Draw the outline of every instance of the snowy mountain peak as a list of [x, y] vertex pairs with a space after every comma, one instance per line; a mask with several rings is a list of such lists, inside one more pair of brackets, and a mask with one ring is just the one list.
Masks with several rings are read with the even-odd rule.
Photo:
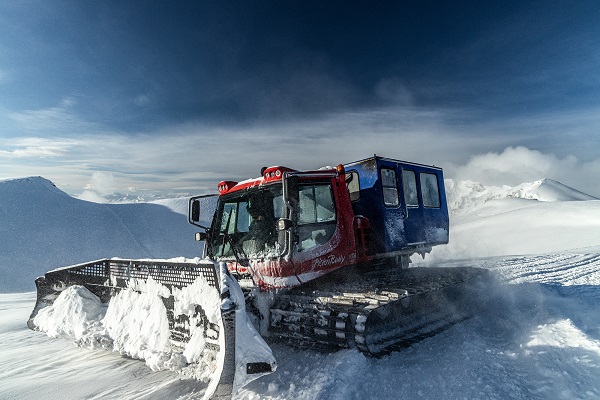
[[451, 213], [462, 213], [471, 211], [479, 208], [490, 201], [509, 198], [535, 200], [545, 202], [572, 201], [599, 200], [597, 198], [579, 191], [554, 180], [546, 178], [530, 183], [526, 183], [513, 187], [505, 185], [501, 187], [493, 186], [485, 186], [480, 183], [471, 181], [456, 181], [446, 178], [445, 183], [447, 195], [448, 206]]
[[513, 190], [508, 197], [512, 197], [551, 202], [558, 201], [574, 201], [597, 200], [597, 198], [579, 191], [554, 180], [547, 178], [530, 183], [524, 183], [513, 188]]
[[100, 204], [77, 199], [58, 189], [50, 180], [37, 176], [24, 178], [0, 180], [0, 292], [23, 290], [32, 290], [36, 277], [51, 269], [96, 259], [116, 257], [127, 258], [157, 258], [166, 259], [183, 256], [189, 258], [201, 255], [201, 250], [194, 238], [195, 228], [187, 222], [187, 200], [183, 199], [162, 204], [139, 203], [133, 204]]
[[16, 192], [49, 191], [58, 194], [69, 196], [68, 194], [56, 187], [54, 183], [47, 179], [40, 176], [32, 176], [28, 177], [0, 179], [0, 194], [6, 195], [7, 194]]

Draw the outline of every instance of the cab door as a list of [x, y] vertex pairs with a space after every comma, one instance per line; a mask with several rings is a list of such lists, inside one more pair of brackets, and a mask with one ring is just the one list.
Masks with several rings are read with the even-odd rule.
[[396, 252], [407, 248], [421, 245], [426, 243], [426, 231], [427, 224], [425, 211], [421, 205], [421, 200], [418, 181], [418, 171], [394, 162], [381, 160], [379, 170], [381, 187], [383, 222], [382, 220], [384, 248], [384, 253]]
[[[354, 243], [349, 240], [343, 212], [340, 208], [340, 194], [337, 183], [337, 176], [329, 179], [300, 180], [294, 188], [295, 196], [294, 217], [293, 215], [295, 236], [294, 241], [290, 254], [297, 277], [300, 282], [305, 282], [338, 268], [355, 262], [356, 255], [352, 247]], [[345, 195], [348, 196], [347, 191], [344, 186]], [[349, 198], [345, 200], [349, 207]]]
[[425, 211], [420, 202], [418, 179], [418, 173], [415, 169], [403, 168], [401, 174], [400, 184], [402, 188], [402, 200], [405, 213], [404, 225], [406, 241], [406, 246], [410, 247], [425, 244], [426, 240], [425, 230], [427, 226]]

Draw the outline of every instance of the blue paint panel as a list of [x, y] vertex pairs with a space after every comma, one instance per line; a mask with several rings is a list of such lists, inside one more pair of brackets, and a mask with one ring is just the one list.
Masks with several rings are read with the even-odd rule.
[[[448, 243], [449, 221], [442, 169], [434, 167], [391, 159], [378, 157], [374, 157], [345, 165], [347, 172], [355, 171], [359, 174], [360, 190], [360, 198], [352, 204], [355, 215], [361, 215], [369, 219], [372, 227], [375, 253], [380, 254], [397, 252], [408, 253], [432, 246]], [[408, 206], [405, 200], [402, 174], [403, 170], [414, 171], [416, 180], [416, 186], [418, 197], [418, 204], [414, 206]], [[423, 200], [423, 189], [421, 179], [421, 174], [430, 174], [423, 177], [423, 184], [430, 183], [429, 188], [437, 180], [439, 199], [431, 198], [425, 204], [435, 204], [439, 202], [439, 207], [425, 207]], [[389, 177], [395, 175], [398, 198], [396, 202], [391, 201], [394, 191], [389, 182]], [[382, 168], [388, 170], [388, 181], [384, 188], [381, 172]], [[386, 191], [386, 197], [388, 205], [384, 204], [384, 191]]]

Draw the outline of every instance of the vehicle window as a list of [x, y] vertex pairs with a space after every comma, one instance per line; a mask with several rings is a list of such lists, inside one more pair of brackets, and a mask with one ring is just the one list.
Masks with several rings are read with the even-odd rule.
[[404, 196], [405, 202], [407, 206], [418, 206], [418, 198], [415, 171], [403, 169], [402, 174], [403, 186]]
[[440, 206], [440, 197], [437, 176], [431, 173], [420, 173], [420, 180], [422, 195], [423, 203], [424, 207], [439, 208]]
[[350, 200], [353, 202], [359, 200], [360, 196], [360, 185], [359, 176], [357, 172], [353, 171], [349, 173], [350, 179], [348, 183], [347, 181], [348, 192], [349, 190]]
[[335, 209], [330, 185], [311, 185], [311, 186], [302, 186], [299, 191], [299, 203], [300, 209], [299, 224], [304, 224], [334, 221], [335, 219]]
[[238, 213], [236, 227], [236, 232], [249, 232], [249, 226], [251, 221], [251, 217], [248, 211], [247, 202], [240, 202], [238, 206]]
[[221, 225], [220, 232], [227, 232], [229, 235], [235, 232], [236, 221], [237, 207], [237, 203], [226, 203], [224, 206], [222, 219], [221, 220]]
[[331, 184], [321, 184], [319, 185], [307, 185], [299, 187], [299, 208], [298, 231], [299, 240], [297, 251], [304, 251], [327, 242], [331, 239], [336, 228], [336, 216]]
[[283, 200], [283, 196], [280, 194], [273, 198], [273, 205], [274, 215], [276, 219], [283, 218], [287, 217], [286, 216], [286, 209]]
[[[212, 236], [210, 245], [215, 256], [220, 257], [233, 257], [236, 251], [243, 256], [254, 257], [272, 256], [278, 254], [285, 245], [285, 237], [276, 232], [276, 220], [285, 216], [285, 209], [280, 185], [273, 185], [264, 189], [236, 193], [221, 201], [215, 221], [218, 232]], [[227, 233], [227, 237], [223, 234]]]
[[381, 168], [381, 177], [383, 193], [383, 198], [385, 206], [398, 206], [399, 202], [397, 184], [396, 173], [394, 169]]

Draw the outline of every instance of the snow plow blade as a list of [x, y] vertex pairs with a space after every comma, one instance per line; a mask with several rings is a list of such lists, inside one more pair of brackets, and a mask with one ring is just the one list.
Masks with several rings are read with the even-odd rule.
[[[149, 363], [147, 358], [169, 358], [168, 368], [208, 383], [204, 391], [204, 399], [214, 398], [227, 399], [252, 380], [274, 371], [276, 363], [271, 350], [251, 324], [246, 313], [244, 295], [236, 280], [230, 276], [224, 264], [218, 264], [210, 261], [180, 262], [144, 260], [104, 259], [50, 271], [36, 280], [37, 300], [27, 324], [30, 329], [50, 332], [51, 320], [59, 315], [64, 319], [66, 309], [73, 319], [91, 318], [84, 307], [63, 306], [66, 297], [74, 298], [73, 293], [81, 294], [80, 299], [93, 299], [103, 312], [86, 326], [103, 326], [93, 341], [136, 358], [143, 358], [154, 369], [164, 369]], [[131, 350], [131, 343], [127, 344], [127, 340], [138, 340], [148, 336], [150, 343], [155, 343], [157, 338], [165, 338], [156, 348], [156, 354], [140, 353]], [[136, 318], [140, 310], [159, 315], [148, 315]], [[163, 321], [162, 325], [146, 323], [154, 320]], [[135, 331], [138, 337], [132, 337]]]

